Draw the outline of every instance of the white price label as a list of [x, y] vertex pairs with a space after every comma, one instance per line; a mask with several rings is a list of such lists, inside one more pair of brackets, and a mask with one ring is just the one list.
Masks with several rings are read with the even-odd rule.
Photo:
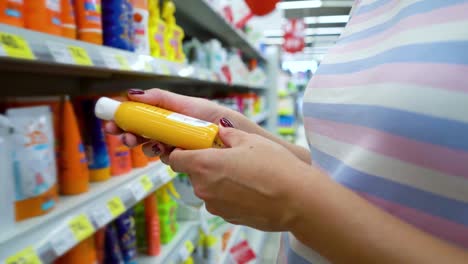
[[56, 62], [70, 64], [75, 64], [75, 61], [71, 55], [67, 46], [63, 44], [59, 43], [51, 42], [47, 42], [47, 45], [51, 54]]
[[165, 183], [169, 182], [172, 178], [172, 177], [169, 172], [167, 167], [165, 166], [159, 170], [159, 175], [161, 179], [162, 182]]
[[71, 230], [68, 228], [64, 228], [58, 232], [52, 237], [51, 242], [52, 247], [56, 254], [56, 255], [60, 256], [62, 255], [74, 246], [77, 242], [76, 238], [73, 234]]
[[135, 181], [130, 184], [129, 188], [133, 195], [136, 200], [139, 201], [145, 196], [146, 192], [142, 184], [138, 181]]
[[127, 57], [125, 55], [102, 52], [101, 55], [104, 61], [108, 68], [120, 70], [131, 70]]
[[113, 219], [113, 217], [110, 211], [107, 206], [104, 206], [100, 205], [102, 206], [97, 206], [91, 209], [90, 214], [95, 223], [97, 224], [99, 228], [103, 227]]

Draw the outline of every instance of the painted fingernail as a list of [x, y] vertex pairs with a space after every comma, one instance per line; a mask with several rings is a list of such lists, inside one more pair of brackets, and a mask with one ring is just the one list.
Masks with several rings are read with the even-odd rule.
[[140, 89], [130, 89], [128, 92], [129, 94], [134, 95], [141, 95], [145, 93], [145, 91]]
[[125, 134], [121, 136], [123, 137], [121, 139], [123, 144], [128, 147], [127, 138], [126, 140], [126, 135]]
[[159, 148], [158, 144], [154, 144], [151, 148], [155, 156], [160, 155], [161, 151], [160, 146]]
[[234, 126], [231, 121], [227, 120], [229, 119], [223, 117], [223, 118], [220, 119], [220, 122], [221, 126], [225, 127], [229, 127], [233, 128]]

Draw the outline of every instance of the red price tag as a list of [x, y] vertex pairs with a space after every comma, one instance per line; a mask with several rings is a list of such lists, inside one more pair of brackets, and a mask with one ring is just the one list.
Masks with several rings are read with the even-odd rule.
[[256, 258], [256, 254], [255, 253], [249, 245], [247, 240], [243, 240], [235, 245], [230, 249], [230, 253], [233, 261], [237, 264], [244, 264]]

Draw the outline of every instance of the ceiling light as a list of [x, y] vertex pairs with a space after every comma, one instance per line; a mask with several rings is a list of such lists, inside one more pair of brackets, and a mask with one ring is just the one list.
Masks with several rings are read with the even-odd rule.
[[306, 17], [304, 18], [304, 22], [307, 24], [317, 24], [336, 23], [347, 23], [349, 19], [349, 16], [347, 15], [337, 15], [335, 16], [324, 16], [310, 17]]
[[[341, 34], [344, 28], [342, 27], [332, 27], [328, 28], [307, 28], [305, 31], [305, 35], [309, 36], [312, 35], [337, 35]], [[277, 36], [277, 37], [285, 35], [284, 34], [284, 30], [278, 29], [276, 30], [265, 30], [262, 34], [266, 37], [273, 37]]]
[[313, 8], [318, 8], [322, 6], [322, 1], [318, 0], [313, 0], [309, 1], [292, 1], [284, 2], [280, 2], [275, 6], [279, 9], [294, 9]]

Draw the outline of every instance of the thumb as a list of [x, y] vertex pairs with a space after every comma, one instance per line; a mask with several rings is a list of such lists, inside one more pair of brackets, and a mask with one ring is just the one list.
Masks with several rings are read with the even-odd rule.
[[228, 147], [233, 147], [241, 145], [246, 139], [248, 134], [245, 132], [237, 129], [220, 126], [219, 125], [219, 130], [218, 134], [221, 140], [227, 148]]

